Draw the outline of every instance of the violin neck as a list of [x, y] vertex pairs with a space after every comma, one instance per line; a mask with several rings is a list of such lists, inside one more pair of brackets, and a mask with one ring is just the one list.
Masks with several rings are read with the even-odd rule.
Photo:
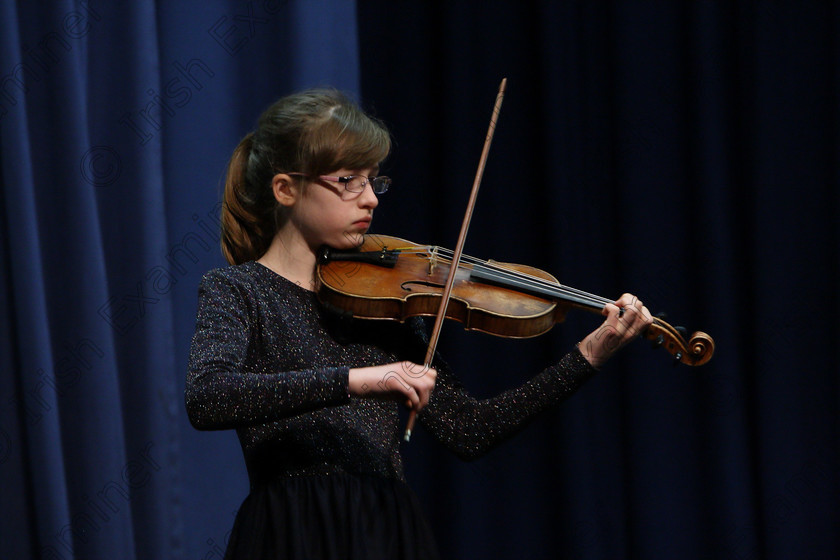
[[576, 306], [599, 313], [611, 300], [557, 283], [488, 263], [482, 264], [474, 263], [470, 275], [471, 279], [479, 280], [554, 300], [561, 300]]

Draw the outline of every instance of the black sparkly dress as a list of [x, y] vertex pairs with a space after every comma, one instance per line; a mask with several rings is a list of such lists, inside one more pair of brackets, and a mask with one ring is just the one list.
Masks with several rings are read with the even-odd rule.
[[[348, 369], [407, 360], [423, 363], [425, 348], [422, 322], [347, 321], [323, 310], [314, 294], [255, 262], [207, 272], [200, 286], [196, 331], [192, 343], [186, 389], [186, 405], [190, 420], [197, 429], [237, 429], [250, 479], [250, 492], [238, 512], [226, 555], [227, 559], [426, 559], [438, 557], [433, 537], [415, 495], [405, 484], [399, 447], [401, 438], [397, 401], [348, 395]], [[555, 367], [548, 368], [520, 387], [482, 401], [472, 399], [444, 364], [435, 363], [439, 375], [429, 404], [418, 418], [427, 430], [460, 457], [475, 458], [515, 432], [539, 412], [561, 401], [595, 372], [578, 352], [573, 350]]]

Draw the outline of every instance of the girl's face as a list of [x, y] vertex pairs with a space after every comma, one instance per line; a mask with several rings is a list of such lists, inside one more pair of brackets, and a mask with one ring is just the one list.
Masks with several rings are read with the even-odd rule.
[[[336, 249], [352, 249], [362, 244], [364, 234], [369, 228], [374, 208], [378, 205], [378, 199], [368, 183], [361, 192], [350, 192], [345, 189], [345, 183], [313, 177], [303, 189], [292, 211], [290, 220], [301, 233], [309, 246], [315, 249], [325, 244]], [[324, 175], [337, 177], [358, 176], [372, 177], [377, 175], [378, 167], [364, 169], [340, 169]]]

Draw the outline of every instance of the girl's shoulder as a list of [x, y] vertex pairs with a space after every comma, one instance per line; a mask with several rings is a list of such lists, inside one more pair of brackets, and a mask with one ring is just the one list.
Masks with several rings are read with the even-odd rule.
[[259, 272], [258, 268], [260, 265], [254, 261], [250, 261], [245, 263], [212, 269], [204, 273], [200, 284], [204, 287], [215, 285], [228, 285], [241, 287], [252, 286]]
[[256, 296], [264, 295], [269, 293], [275, 296], [283, 296], [308, 299], [312, 293], [254, 260], [245, 263], [208, 270], [201, 279], [200, 289], [229, 291], [234, 290], [241, 293]]

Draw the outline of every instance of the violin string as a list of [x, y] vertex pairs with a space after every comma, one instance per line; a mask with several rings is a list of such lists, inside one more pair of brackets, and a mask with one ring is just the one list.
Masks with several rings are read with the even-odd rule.
[[556, 293], [562, 296], [571, 296], [576, 299], [581, 303], [600, 306], [601, 307], [613, 301], [584, 291], [579, 289], [564, 285], [531, 275], [524, 272], [511, 270], [499, 265], [495, 265], [476, 258], [473, 262], [487, 269], [492, 270], [498, 279], [519, 284], [526, 288], [532, 287], [536, 289], [541, 288], [550, 292]]
[[[560, 284], [519, 271], [515, 271], [468, 255], [462, 255], [462, 261], [481, 266], [487, 270], [492, 271], [497, 279], [529, 288], [540, 289], [553, 292], [561, 297], [567, 296], [586, 304], [603, 306], [614, 301], [610, 299], [599, 296], [571, 287]], [[411, 248], [401, 252], [418, 254], [425, 253], [432, 253], [444, 260], [454, 253], [450, 250], [434, 246]]]

